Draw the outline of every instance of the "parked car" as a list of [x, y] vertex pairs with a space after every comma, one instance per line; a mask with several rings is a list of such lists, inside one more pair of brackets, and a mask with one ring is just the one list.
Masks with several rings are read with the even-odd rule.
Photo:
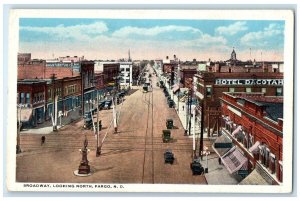
[[92, 116], [91, 112], [85, 112], [84, 117], [84, 119], [91, 119], [92, 117]]
[[107, 100], [105, 103], [104, 109], [110, 109], [110, 108], [112, 104], [112, 100]]
[[175, 157], [174, 159], [174, 155], [171, 150], [166, 150], [164, 154], [164, 159], [165, 163], [168, 163], [173, 164]]
[[169, 130], [163, 130], [162, 138], [164, 143], [170, 142], [172, 140], [171, 135], [171, 131]]
[[200, 175], [204, 173], [204, 169], [201, 164], [200, 162], [200, 158], [196, 158], [198, 159], [194, 159], [190, 165], [190, 167], [192, 170], [193, 175]]
[[93, 121], [92, 123], [93, 120], [90, 118], [85, 118], [84, 120], [84, 124], [83, 128], [86, 129], [91, 129], [93, 125]]
[[173, 119], [167, 119], [166, 121], [166, 125], [167, 129], [172, 129], [173, 127]]

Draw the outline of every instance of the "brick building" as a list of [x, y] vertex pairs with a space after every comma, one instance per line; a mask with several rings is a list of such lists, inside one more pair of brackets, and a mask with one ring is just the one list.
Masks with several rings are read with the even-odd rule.
[[[223, 163], [230, 173], [235, 174], [241, 174], [245, 176], [249, 175], [242, 184], [256, 184], [258, 175], [261, 176], [266, 184], [279, 184], [282, 182], [283, 168], [282, 158], [283, 126], [283, 97], [266, 96], [264, 93], [252, 93], [228, 92], [223, 94], [221, 101], [222, 120], [221, 121], [221, 130], [222, 138], [226, 137], [232, 142], [233, 146], [229, 146], [227, 152], [220, 152], [217, 146], [216, 151], [219, 155]], [[220, 144], [217, 140], [214, 145], [220, 145]], [[258, 173], [253, 176], [252, 171]]]
[[[259, 67], [233, 66], [229, 66], [227, 65], [223, 66], [217, 63], [212, 66], [208, 66], [206, 71], [201, 71], [194, 75], [194, 93], [199, 102], [203, 101], [204, 107], [204, 126], [206, 129], [209, 137], [213, 133], [218, 132], [218, 128], [220, 124], [220, 98], [223, 94], [223, 92], [245, 92], [249, 93], [254, 92], [261, 92], [268, 96], [283, 96], [283, 73], [278, 70], [280, 69], [270, 65], [263, 65]], [[198, 115], [198, 120], [201, 112], [199, 106], [197, 107]]]
[[18, 84], [17, 91], [17, 105], [22, 107], [18, 107], [18, 118], [21, 118], [21, 122], [22, 121], [24, 126], [35, 126], [39, 123], [43, 123], [44, 121], [44, 114], [46, 103], [46, 93], [45, 95], [46, 87], [46, 82], [47, 81], [43, 80], [33, 79], [35, 80], [22, 80], [18, 81], [17, 86]]
[[30, 61], [31, 61], [31, 53], [18, 53], [18, 64], [24, 64]]
[[[93, 83], [94, 75], [94, 65], [93, 61], [81, 61], [80, 64], [81, 75], [74, 76], [72, 69], [64, 67], [45, 67], [44, 62], [38, 62], [33, 64], [30, 60], [29, 64], [26, 68], [33, 70], [36, 70], [32, 76], [41, 75], [41, 79], [18, 79], [18, 95], [17, 102], [20, 103], [27, 104], [26, 109], [32, 113], [27, 112], [27, 119], [30, 119], [28, 126], [36, 126], [37, 123], [41, 123], [45, 120], [50, 120], [54, 111], [54, 107], [53, 103], [56, 96], [57, 98], [57, 104], [55, 106], [59, 115], [67, 115], [72, 110], [79, 107], [90, 109], [91, 102], [96, 96], [94, 91], [95, 85], [100, 84], [100, 89], [104, 84], [103, 79], [103, 75], [99, 76], [97, 83]], [[30, 75], [22, 66], [18, 68], [18, 73], [23, 74]], [[67, 73], [66, 73], [60, 69], [68, 69]], [[55, 68], [55, 72], [51, 70]], [[25, 108], [23, 108], [24, 112]]]
[[184, 88], [188, 88], [192, 89], [193, 85], [193, 78], [194, 76], [197, 72], [197, 66], [190, 65], [190, 66], [185, 65], [181, 65], [180, 68], [180, 82]]
[[26, 63], [19, 63], [18, 66], [18, 79], [50, 79], [53, 73], [54, 74], [55, 74], [57, 78], [69, 77], [78, 76], [80, 72], [74, 72], [72, 68], [69, 66], [64, 66], [60, 65], [54, 66], [47, 66], [45, 60], [32, 60]]

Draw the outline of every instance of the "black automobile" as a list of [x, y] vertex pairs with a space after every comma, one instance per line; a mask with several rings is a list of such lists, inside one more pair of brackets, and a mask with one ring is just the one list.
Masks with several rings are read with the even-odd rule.
[[106, 101], [104, 100], [102, 101], [100, 101], [99, 106], [99, 108], [100, 110], [104, 108], [105, 104]]
[[174, 155], [171, 150], [166, 150], [164, 154], [164, 159], [166, 164], [167, 163], [173, 164], [175, 157], [174, 159]]
[[90, 118], [85, 118], [84, 120], [84, 124], [83, 128], [86, 129], [91, 129], [93, 125], [92, 119]]
[[84, 117], [84, 119], [91, 119], [92, 117], [92, 116], [91, 112], [85, 112]]
[[167, 119], [166, 121], [166, 125], [167, 129], [172, 129], [173, 127], [173, 119]]
[[168, 101], [168, 104], [169, 108], [173, 108], [175, 106], [175, 102], [173, 100], [169, 100], [171, 101]]
[[204, 173], [204, 169], [201, 164], [200, 162], [200, 158], [196, 159], [194, 159], [192, 163], [190, 165], [193, 175], [200, 175]]

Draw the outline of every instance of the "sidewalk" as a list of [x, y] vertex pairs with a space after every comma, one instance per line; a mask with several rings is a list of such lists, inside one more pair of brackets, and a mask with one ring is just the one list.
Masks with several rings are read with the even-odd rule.
[[[165, 84], [168, 91], [171, 97], [175, 103], [175, 109], [179, 117], [183, 127], [186, 130], [188, 127], [187, 122], [188, 124], [187, 115], [188, 110], [187, 105], [187, 101], [183, 102], [182, 101], [178, 101], [178, 97], [174, 94], [173, 93], [172, 89], [169, 88], [169, 84], [166, 82]], [[193, 120], [193, 118], [191, 118], [191, 136], [188, 137], [192, 137], [194, 127], [195, 126], [195, 134], [196, 136], [200, 136], [200, 127], [199, 122], [198, 124], [196, 119], [196, 126], [195, 123]], [[166, 79], [164, 77], [160, 77], [161, 81], [162, 80]], [[206, 137], [204, 134], [204, 138]]]
[[[239, 183], [238, 178], [237, 178], [229, 173], [224, 165], [220, 165], [218, 161], [218, 155], [216, 154], [211, 154], [209, 155], [208, 156], [208, 173], [205, 173], [205, 176], [207, 181], [209, 185], [235, 185]], [[206, 168], [206, 155], [205, 157], [204, 155], [203, 160], [201, 160], [201, 163], [204, 168]]]

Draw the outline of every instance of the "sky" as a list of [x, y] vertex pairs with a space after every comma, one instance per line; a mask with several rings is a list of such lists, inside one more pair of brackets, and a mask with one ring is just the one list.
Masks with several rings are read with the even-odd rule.
[[250, 59], [260, 61], [283, 61], [284, 45], [284, 21], [256, 20], [209, 20], [145, 19], [85, 19], [55, 18], [21, 18], [19, 24], [19, 53], [32, 53], [32, 58], [45, 59], [50, 59], [62, 56], [83, 56], [87, 59], [95, 60], [96, 59], [106, 60], [128, 58], [129, 48], [132, 60], [151, 59], [165, 59], [167, 55], [172, 58], [175, 54], [181, 61], [196, 59], [199, 61], [206, 61], [210, 59], [213, 61], [228, 60], [234, 47], [237, 54], [237, 59], [245, 61]]

